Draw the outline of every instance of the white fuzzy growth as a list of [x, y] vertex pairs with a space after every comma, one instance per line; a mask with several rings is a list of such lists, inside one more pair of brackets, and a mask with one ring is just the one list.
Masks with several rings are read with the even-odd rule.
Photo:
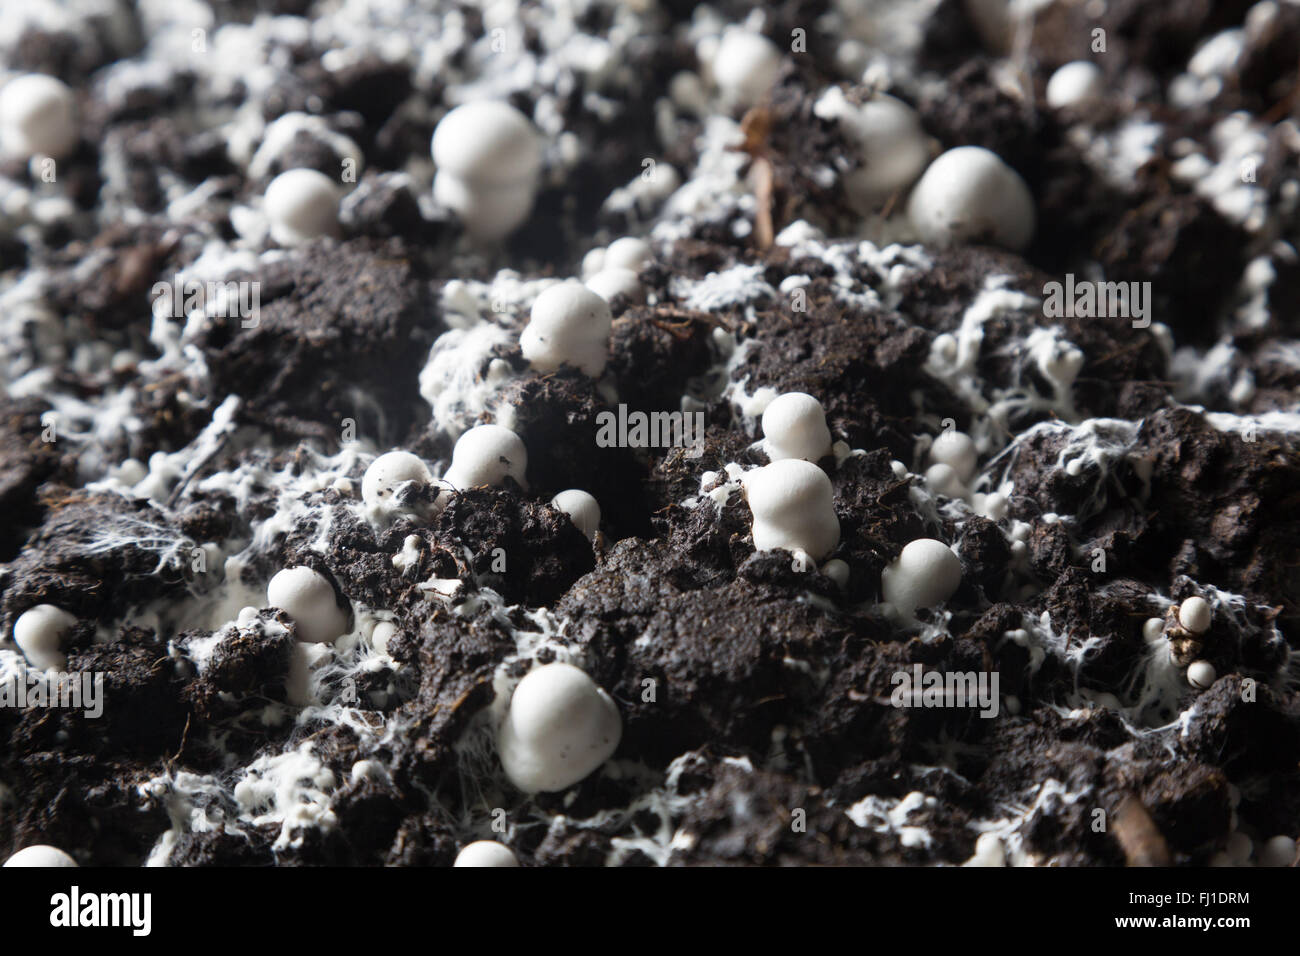
[[543, 371], [553, 371], [566, 364], [576, 367], [590, 377], [599, 377], [606, 365], [612, 317], [608, 304], [600, 295], [575, 280], [550, 287], [538, 296], [532, 307], [531, 319], [520, 338], [522, 354], [534, 368]]
[[1018, 252], [1027, 245], [1035, 230], [1036, 216], [1033, 198], [1022, 178], [995, 154], [981, 147], [965, 146], [947, 151], [931, 163], [912, 192], [908, 207], [909, 219], [924, 242], [938, 245], [988, 241]]
[[881, 93], [859, 106], [852, 105], [838, 86], [832, 86], [814, 104], [814, 113], [821, 118], [837, 121], [846, 138], [857, 148], [861, 166], [845, 175], [844, 185], [851, 204], [860, 212], [866, 213], [893, 194], [908, 187], [919, 177], [929, 161], [929, 143], [914, 109], [894, 97]]
[[60, 669], [65, 665], [66, 658], [61, 649], [63, 637], [69, 629], [77, 623], [77, 617], [53, 605], [42, 604], [25, 611], [15, 622], [13, 630], [13, 640], [32, 666], [41, 669]]
[[1100, 68], [1090, 61], [1073, 61], [1062, 66], [1055, 71], [1047, 83], [1045, 94], [1048, 105], [1054, 109], [1060, 109], [1078, 107], [1101, 98], [1105, 91], [1104, 76]]
[[896, 835], [902, 847], [929, 847], [933, 840], [927, 828], [907, 823], [909, 818], [918, 811], [933, 810], [937, 805], [937, 799], [915, 790], [900, 799], [868, 795], [846, 809], [845, 813], [858, 827], [871, 829], [878, 833]]
[[349, 615], [338, 605], [333, 587], [324, 576], [310, 568], [300, 566], [281, 570], [272, 578], [267, 590], [267, 605], [283, 609], [296, 623], [295, 633], [298, 640], [310, 643], [330, 643], [349, 630]]
[[946, 601], [959, 587], [962, 575], [960, 561], [952, 550], [940, 540], [922, 538], [915, 540], [906, 545], [898, 557], [882, 571], [882, 594], [884, 601], [908, 616], [918, 608], [928, 608]]
[[830, 453], [832, 441], [823, 407], [815, 397], [801, 392], [793, 392], [780, 395], [768, 404], [762, 415], [762, 427], [765, 439], [764, 448], [771, 460], [794, 458], [815, 462]]
[[278, 243], [285, 246], [297, 245], [318, 237], [336, 235], [338, 231], [339, 190], [335, 183], [322, 173], [313, 169], [298, 168], [284, 171], [268, 185], [264, 199], [265, 211], [270, 222], [271, 236]]
[[77, 867], [78, 865], [72, 857], [61, 849], [48, 845], [32, 845], [19, 850], [7, 859], [3, 866], [19, 868], [29, 867], [42, 868], [56, 868]]
[[560, 791], [582, 780], [612, 756], [622, 736], [621, 719], [614, 701], [582, 670], [568, 663], [556, 662], [536, 668], [523, 678], [515, 689], [497, 736], [501, 764], [512, 784], [527, 793]]
[[55, 77], [42, 74], [25, 74], [10, 80], [0, 91], [0, 140], [7, 155], [24, 159], [38, 155], [61, 159], [73, 150], [79, 137], [75, 98], [72, 90]]
[[771, 41], [759, 34], [742, 28], [734, 27], [726, 30], [711, 62], [713, 78], [728, 105], [740, 107], [752, 106], [764, 98], [774, 83], [781, 64], [781, 52]]
[[253, 825], [280, 824], [282, 830], [273, 847], [276, 851], [300, 844], [302, 837], [294, 832], [312, 826], [328, 831], [338, 821], [330, 806], [332, 792], [337, 784], [334, 773], [312, 751], [308, 740], [296, 750], [258, 758], [246, 768], [243, 778], [233, 787], [233, 797], [239, 809], [239, 818]]
[[840, 525], [834, 509], [834, 494], [830, 480], [820, 467], [807, 461], [792, 458], [779, 460], [743, 475], [743, 485], [753, 518], [752, 530], [755, 548], [760, 551], [779, 549], [804, 552], [814, 560], [821, 560], [839, 544]]
[[452, 328], [438, 337], [419, 376], [420, 394], [431, 405], [433, 422], [441, 432], [458, 438], [482, 412], [493, 410], [501, 389], [515, 375], [507, 362], [494, 356], [497, 349], [508, 345], [512, 339], [511, 332], [491, 322], [479, 321], [468, 329]]
[[519, 867], [519, 862], [513, 851], [502, 843], [492, 840], [480, 840], [468, 844], [460, 850], [453, 865], [455, 867]]
[[505, 102], [492, 100], [464, 104], [450, 111], [437, 125], [430, 148], [438, 170], [434, 182], [434, 198], [459, 216], [472, 238], [485, 242], [497, 241], [517, 229], [531, 212], [542, 162], [542, 145], [537, 131], [528, 118]]
[[526, 487], [527, 452], [522, 440], [512, 431], [500, 425], [484, 424], [472, 428], [461, 436], [454, 447], [451, 464], [443, 479], [454, 488], [461, 491], [481, 485], [500, 486], [509, 475], [522, 487]]
[[558, 493], [551, 501], [552, 506], [567, 514], [574, 525], [589, 539], [594, 540], [599, 528], [601, 512], [598, 502], [590, 493], [577, 489], [571, 489]]

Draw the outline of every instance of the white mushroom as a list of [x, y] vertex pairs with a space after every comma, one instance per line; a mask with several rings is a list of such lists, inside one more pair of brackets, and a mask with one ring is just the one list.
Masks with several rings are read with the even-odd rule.
[[280, 570], [270, 581], [267, 591], [267, 605], [284, 610], [295, 622], [295, 636], [300, 641], [308, 643], [331, 643], [349, 630], [350, 615], [338, 604], [333, 586], [324, 576], [309, 567], [297, 566]]
[[587, 777], [615, 753], [622, 734], [621, 718], [612, 699], [580, 668], [559, 661], [535, 668], [522, 679], [515, 690], [497, 736], [498, 750], [505, 773], [515, 787], [527, 793], [561, 791]]

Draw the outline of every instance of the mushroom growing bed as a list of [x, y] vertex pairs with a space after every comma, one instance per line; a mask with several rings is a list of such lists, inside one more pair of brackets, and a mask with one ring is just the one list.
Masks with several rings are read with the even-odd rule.
[[1124, 828], [1140, 827], [1152, 860], [1178, 865], [1295, 865], [1300, 800], [1300, 4], [911, 0], [682, 4], [670, 0], [137, 2], [32, 0], [6, 13], [0, 44], [0, 853], [12, 865], [1122, 865], [1136, 861]]

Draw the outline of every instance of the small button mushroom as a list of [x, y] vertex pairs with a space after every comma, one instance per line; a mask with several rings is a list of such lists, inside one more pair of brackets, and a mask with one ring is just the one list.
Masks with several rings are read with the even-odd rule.
[[601, 513], [597, 500], [588, 492], [577, 489], [571, 489], [558, 493], [551, 501], [552, 506], [568, 515], [573, 524], [590, 540], [594, 540], [599, 528]]
[[473, 427], [460, 436], [453, 450], [452, 461], [443, 479], [459, 492], [478, 486], [501, 486], [508, 475], [526, 489], [527, 452], [522, 440], [511, 430], [497, 424], [484, 424]]
[[437, 125], [431, 143], [431, 154], [439, 172], [446, 172], [466, 182], [488, 184], [511, 184], [530, 180], [536, 176], [542, 164], [542, 146], [538, 132], [528, 117], [503, 100], [483, 100], [458, 106], [448, 112]]
[[482, 185], [468, 182], [445, 173], [435, 175], [433, 194], [436, 202], [457, 214], [467, 233], [475, 242], [486, 243], [497, 242], [515, 231], [530, 215], [535, 198], [536, 186], [532, 181], [506, 184]]
[[1277, 835], [1267, 840], [1259, 852], [1258, 861], [1261, 866], [1270, 867], [1290, 867], [1296, 862], [1297, 844], [1294, 839], [1286, 835]]
[[851, 570], [847, 563], [839, 559], [831, 559], [825, 563], [821, 569], [822, 574], [834, 582], [840, 590], [847, 590], [849, 583]]
[[653, 257], [653, 252], [649, 243], [644, 239], [633, 237], [623, 237], [614, 241], [606, 248], [600, 269], [623, 268], [636, 272]]
[[751, 512], [754, 546], [759, 551], [783, 549], [793, 552], [804, 551], [813, 561], [820, 561], [838, 545], [840, 538], [840, 524], [834, 509], [834, 493], [829, 477], [815, 464], [801, 459], [789, 458], [775, 461], [768, 465], [745, 473], [741, 479]]
[[1198, 635], [1206, 633], [1210, 628], [1212, 621], [1212, 614], [1210, 606], [1206, 600], [1198, 596], [1192, 596], [1183, 601], [1179, 608], [1178, 616], [1180, 625], [1191, 633]]
[[503, 844], [493, 840], [480, 840], [468, 844], [461, 849], [454, 862], [453, 867], [519, 867], [518, 858], [511, 849]]
[[1165, 621], [1161, 618], [1154, 617], [1146, 620], [1143, 626], [1143, 637], [1147, 644], [1154, 644], [1163, 641], [1165, 634]]
[[606, 267], [586, 280], [585, 285], [608, 303], [620, 296], [633, 303], [640, 302], [645, 296], [636, 272], [630, 269], [621, 267]]
[[929, 452], [932, 462], [945, 464], [951, 467], [961, 482], [966, 484], [974, 476], [978, 465], [978, 455], [973, 441], [970, 436], [960, 431], [950, 429], [944, 431], [934, 440]]
[[280, 570], [270, 581], [267, 591], [267, 605], [282, 609], [294, 620], [296, 640], [307, 643], [331, 643], [349, 630], [350, 615], [339, 606], [333, 586], [324, 576], [309, 567], [297, 566]]
[[1046, 86], [1045, 95], [1048, 106], [1054, 109], [1060, 109], [1078, 107], [1100, 99], [1104, 92], [1105, 85], [1102, 70], [1092, 61], [1073, 61], [1060, 67], [1053, 73]]
[[518, 228], [531, 213], [543, 159], [541, 138], [530, 120], [509, 104], [499, 101], [482, 101], [460, 105], [446, 114], [435, 129], [430, 149], [437, 169], [434, 181], [434, 199], [457, 214], [471, 237], [484, 243], [500, 240]]
[[1215, 669], [1207, 660], [1197, 660], [1188, 665], [1187, 674], [1188, 683], [1194, 688], [1203, 690], [1213, 685], [1217, 676]]
[[538, 371], [554, 371], [567, 364], [577, 368], [589, 377], [598, 378], [605, 369], [612, 326], [612, 316], [607, 300], [574, 279], [550, 286], [536, 298], [531, 311], [530, 321], [521, 334], [520, 343], [523, 356]]
[[789, 392], [778, 396], [770, 402], [763, 413], [761, 422], [765, 440], [764, 448], [770, 460], [799, 459], [815, 462], [831, 453], [832, 439], [821, 403], [814, 396], [801, 392]]
[[334, 236], [338, 234], [339, 189], [330, 178], [315, 169], [295, 168], [283, 172], [268, 185], [264, 199], [264, 206], [269, 221], [272, 238], [282, 246], [294, 246], [322, 236]]
[[61, 159], [73, 151], [79, 138], [75, 96], [70, 88], [55, 77], [42, 74], [27, 74], [15, 77], [0, 89], [0, 138], [6, 154], [25, 159], [38, 155]]
[[1029, 242], [1035, 230], [1036, 216], [1032, 195], [1020, 175], [994, 153], [981, 147], [961, 146], [943, 153], [930, 164], [913, 190], [908, 205], [909, 219], [923, 242], [940, 246], [972, 242], [990, 242], [1014, 251], [1022, 250]]
[[527, 793], [562, 791], [587, 777], [614, 754], [622, 735], [621, 719], [614, 701], [582, 669], [567, 663], [555, 662], [535, 668], [522, 679], [511, 697], [509, 709], [497, 733], [498, 750], [504, 770], [512, 785]]
[[13, 639], [31, 666], [43, 670], [64, 668], [67, 658], [62, 651], [62, 642], [65, 635], [77, 622], [77, 618], [64, 610], [49, 604], [42, 604], [29, 609], [19, 616], [14, 625]]
[[376, 624], [371, 633], [371, 644], [375, 651], [381, 654], [389, 655], [391, 642], [398, 632], [396, 625], [391, 622], [381, 621]]
[[960, 559], [945, 543], [934, 539], [923, 538], [914, 540], [905, 546], [898, 557], [885, 568], [882, 574], [882, 595], [884, 600], [903, 614], [911, 616], [917, 608], [930, 607], [942, 603], [952, 596], [960, 585], [962, 575]]
[[781, 65], [781, 51], [767, 38], [750, 30], [732, 26], [725, 31], [710, 64], [713, 78], [727, 103], [737, 107], [750, 107], [761, 101], [774, 84]]
[[833, 88], [818, 100], [815, 112], [836, 119], [845, 138], [855, 147], [861, 165], [844, 176], [845, 192], [853, 208], [864, 214], [873, 211], [885, 200], [910, 186], [921, 175], [930, 159], [930, 145], [916, 111], [899, 99], [882, 93], [859, 105], [850, 104], [839, 89]]
[[954, 498], [964, 498], [967, 490], [952, 467], [946, 464], [941, 463], [930, 466], [927, 470], [925, 476], [926, 485], [933, 493]]
[[[393, 451], [377, 456], [367, 469], [362, 480], [362, 500], [371, 513], [387, 513], [399, 508], [398, 494], [407, 484], [436, 485], [451, 491], [450, 486], [445, 482], [435, 480], [424, 462], [418, 456], [402, 451]], [[445, 506], [450, 496], [440, 492], [434, 510], [439, 511]]]
[[11, 855], [2, 866], [6, 867], [55, 868], [78, 867], [77, 862], [65, 851], [50, 845], [33, 845], [24, 848]]

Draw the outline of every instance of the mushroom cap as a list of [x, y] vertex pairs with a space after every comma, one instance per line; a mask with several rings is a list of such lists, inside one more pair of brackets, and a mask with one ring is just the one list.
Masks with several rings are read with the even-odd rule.
[[380, 507], [392, 504], [394, 493], [398, 487], [407, 482], [431, 483], [433, 479], [427, 465], [416, 455], [403, 451], [390, 451], [375, 458], [367, 469], [362, 480], [362, 499], [369, 507]]
[[508, 711], [498, 731], [497, 742], [502, 765], [511, 783], [524, 792], [552, 792], [565, 789], [585, 778], [607, 760], [616, 750], [622, 735], [621, 719], [612, 698], [578, 667], [559, 661], [535, 668], [520, 681], [511, 698]]
[[744, 28], [732, 26], [725, 30], [711, 63], [713, 78], [726, 99], [735, 105], [746, 107], [754, 105], [766, 95], [775, 82], [782, 60], [781, 51], [769, 40], [760, 34]]
[[1217, 677], [1216, 669], [1206, 660], [1196, 660], [1189, 665], [1187, 671], [1187, 680], [1192, 687], [1203, 690], [1213, 685]]
[[973, 441], [966, 433], [950, 429], [944, 431], [937, 436], [931, 446], [929, 454], [933, 462], [945, 464], [952, 468], [961, 482], [968, 482], [974, 474], [978, 465], [978, 454]]
[[527, 451], [520, 437], [509, 429], [497, 424], [481, 424], [470, 429], [460, 436], [453, 450], [452, 460], [443, 480], [459, 491], [481, 485], [500, 486], [509, 475], [522, 487], [526, 487]]
[[552, 506], [567, 514], [574, 525], [589, 539], [594, 539], [600, 524], [601, 512], [598, 502], [590, 493], [579, 489], [569, 489], [556, 494], [551, 502]]
[[586, 287], [608, 302], [621, 295], [635, 302], [643, 298], [643, 290], [637, 273], [630, 268], [615, 266], [606, 266], [586, 280]]
[[271, 236], [282, 245], [295, 245], [317, 237], [338, 234], [339, 189], [331, 179], [317, 170], [305, 168], [294, 168], [281, 173], [267, 187], [264, 198], [264, 208], [271, 225]]
[[801, 392], [789, 392], [780, 395], [769, 403], [763, 413], [761, 421], [767, 454], [772, 461], [794, 457], [814, 462], [831, 453], [832, 440], [822, 405], [814, 396]]
[[532, 307], [530, 321], [520, 335], [521, 353], [535, 369], [552, 372], [564, 364], [572, 365], [590, 377], [597, 377], [604, 371], [613, 319], [608, 303], [602, 296], [575, 280], [568, 280], [549, 287], [538, 296]]
[[453, 864], [454, 867], [519, 867], [519, 862], [515, 854], [508, 846], [493, 840], [481, 840], [469, 843], [460, 850]]
[[946, 151], [932, 162], [912, 191], [908, 206], [909, 219], [923, 241], [935, 245], [987, 241], [1018, 252], [1028, 244], [1035, 231], [1036, 215], [1033, 197], [1021, 176], [994, 153], [981, 147], [963, 146]]
[[1099, 66], [1091, 61], [1081, 60], [1067, 63], [1058, 68], [1049, 79], [1045, 91], [1045, 98], [1049, 107], [1056, 109], [1079, 106], [1098, 99], [1103, 95], [1105, 88], [1104, 74]]
[[435, 176], [433, 193], [437, 202], [455, 213], [472, 239], [484, 243], [495, 242], [508, 236], [526, 221], [532, 210], [536, 189], [533, 180], [523, 180], [498, 184], [482, 184], [462, 179], [441, 169]]
[[1180, 625], [1194, 634], [1203, 634], [1209, 630], [1212, 622], [1212, 612], [1209, 604], [1204, 598], [1197, 596], [1186, 598], [1180, 605], [1178, 614]]
[[834, 510], [834, 493], [830, 480], [819, 466], [802, 459], [787, 458], [743, 474], [742, 481], [753, 518], [752, 532], [755, 548], [761, 552], [782, 548], [791, 551], [802, 550], [815, 560], [823, 558], [839, 544], [840, 526]]
[[31, 845], [16, 852], [5, 861], [3, 867], [29, 867], [42, 868], [77, 867], [78, 865], [74, 858], [59, 848], [48, 845]]
[[849, 140], [857, 146], [862, 165], [845, 176], [845, 188], [855, 207], [869, 206], [910, 185], [922, 174], [930, 158], [929, 140], [914, 109], [902, 101], [886, 94], [878, 94], [870, 100], [839, 114], [841, 128]]
[[66, 84], [52, 76], [41, 74], [26, 74], [10, 80], [0, 91], [0, 125], [8, 152], [26, 157], [39, 154], [59, 159], [71, 152], [79, 139], [75, 94]]
[[935, 539], [921, 538], [908, 543], [899, 555], [882, 573], [882, 595], [885, 601], [908, 615], [920, 607], [930, 607], [949, 599], [961, 583], [962, 572], [960, 560], [946, 544]]
[[537, 129], [525, 115], [507, 103], [499, 100], [485, 100], [457, 106], [445, 115], [435, 129], [431, 144], [432, 157], [440, 172], [445, 172], [467, 183], [484, 186], [528, 183], [530, 190], [542, 164], [542, 145]]
[[621, 237], [613, 242], [605, 249], [601, 269], [624, 268], [636, 271], [654, 256], [649, 241], [636, 237]]
[[33, 667], [45, 669], [62, 667], [66, 659], [61, 649], [63, 638], [67, 631], [77, 623], [77, 617], [64, 610], [48, 603], [34, 606], [21, 614], [13, 625], [13, 640]]
[[294, 621], [296, 638], [303, 643], [330, 643], [348, 631], [350, 620], [348, 613], [339, 606], [333, 586], [323, 575], [306, 566], [296, 566], [280, 570], [267, 585], [267, 600], [269, 605], [284, 610]]

